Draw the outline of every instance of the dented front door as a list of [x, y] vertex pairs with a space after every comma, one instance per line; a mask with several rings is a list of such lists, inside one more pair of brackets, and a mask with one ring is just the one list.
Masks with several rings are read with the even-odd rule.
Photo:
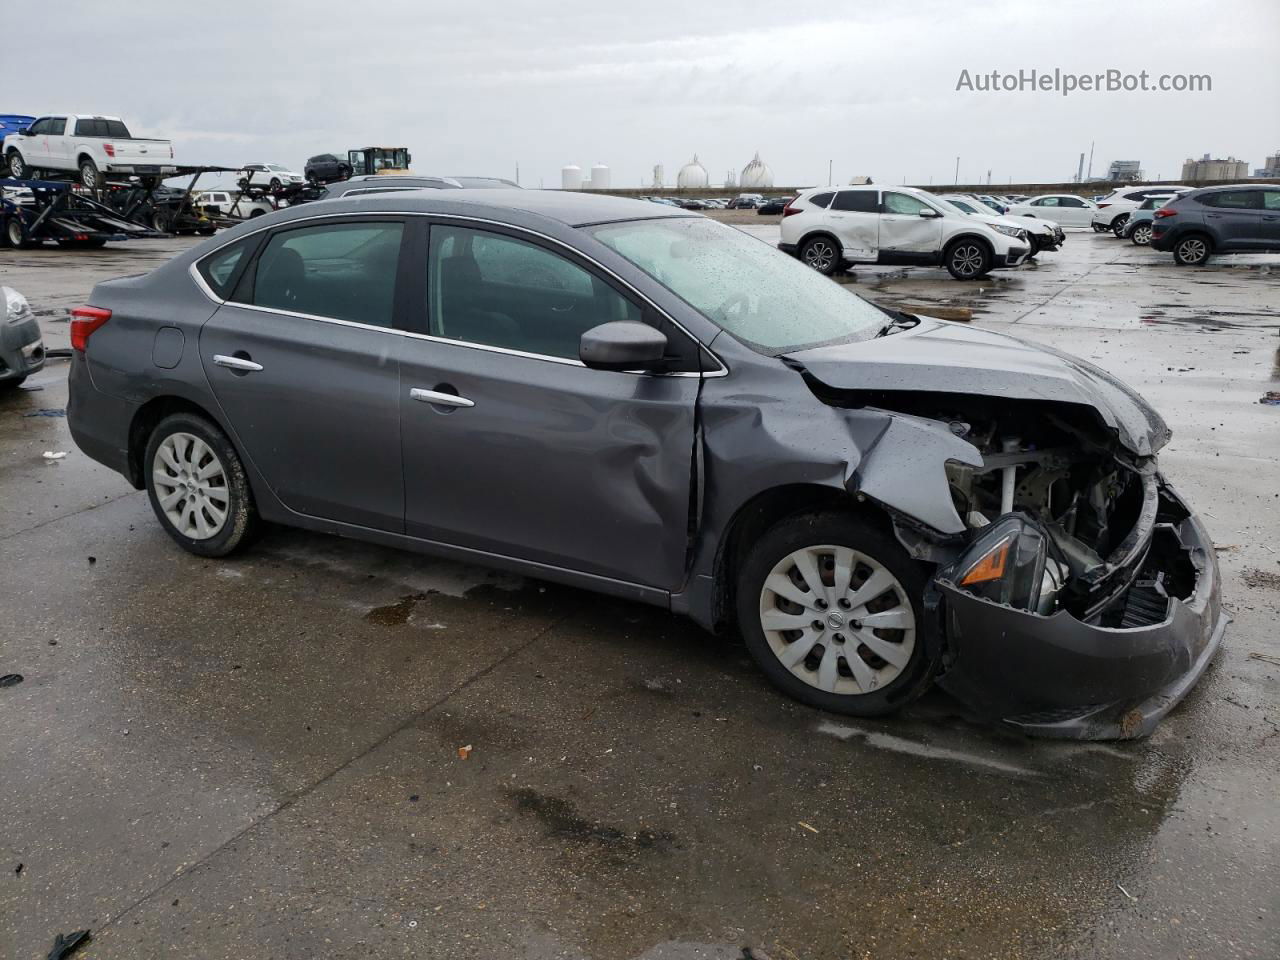
[[697, 378], [682, 376], [651, 376], [587, 369], [581, 365], [440, 340], [404, 338], [401, 357], [401, 408], [407, 532], [414, 536], [672, 591], [680, 585], [685, 563]]

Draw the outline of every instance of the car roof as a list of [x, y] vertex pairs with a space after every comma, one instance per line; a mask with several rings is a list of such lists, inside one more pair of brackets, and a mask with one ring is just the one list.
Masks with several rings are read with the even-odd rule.
[[121, 121], [121, 118], [117, 116], [81, 114], [64, 114], [52, 113], [44, 115], [51, 117], [63, 116], [72, 119], [95, 119], [117, 121]]
[[[375, 211], [382, 210], [421, 213], [456, 213], [460, 205], [479, 216], [486, 214], [530, 214], [572, 227], [619, 221], [694, 216], [681, 209], [629, 198], [557, 190], [493, 189], [455, 189], [443, 190], [424, 189], [362, 195], [348, 199], [340, 197], [323, 203], [334, 212]], [[309, 203], [285, 209], [298, 211], [298, 216], [315, 216], [316, 208]]]

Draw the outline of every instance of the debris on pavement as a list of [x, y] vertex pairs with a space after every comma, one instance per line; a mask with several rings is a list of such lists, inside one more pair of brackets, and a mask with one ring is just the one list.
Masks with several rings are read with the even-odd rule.
[[820, 831], [811, 825], [803, 821], [798, 821], [799, 826], [817, 835]]
[[473, 749], [472, 745], [468, 744], [468, 745], [458, 747], [457, 752], [459, 758], [464, 760], [468, 759]]
[[65, 409], [59, 408], [42, 408], [23, 414], [24, 418], [44, 417], [57, 418], [66, 418], [66, 413]]
[[64, 458], [68, 455], [66, 451], [44, 451], [42, 455], [46, 461], [56, 461]]
[[1280, 406], [1280, 391], [1268, 391], [1260, 398], [1259, 403], [1266, 405]]
[[25, 864], [21, 862], [16, 865], [14, 872], [15, 876], [20, 876], [24, 869]]
[[1250, 652], [1247, 658], [1266, 662], [1277, 665], [1280, 665], [1280, 657], [1276, 657], [1271, 655], [1265, 654], [1258, 652]]
[[6, 674], [0, 677], [0, 688], [14, 686], [22, 682], [24, 678], [21, 674]]
[[1117, 889], [1122, 893], [1130, 900], [1134, 902], [1138, 902], [1138, 898], [1129, 893], [1118, 881], [1116, 884]]
[[47, 956], [47, 960], [62, 960], [90, 939], [90, 930], [84, 929], [66, 935], [58, 934], [55, 938], [52, 948]]

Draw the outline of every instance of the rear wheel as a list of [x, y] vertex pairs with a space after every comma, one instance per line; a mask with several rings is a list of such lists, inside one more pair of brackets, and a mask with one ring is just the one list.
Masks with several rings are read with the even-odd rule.
[[245, 544], [259, 523], [249, 484], [239, 457], [221, 430], [203, 416], [178, 412], [159, 422], [148, 442], [143, 462], [146, 487], [154, 512], [169, 535], [186, 550], [199, 556], [218, 557], [230, 554]]
[[158, 232], [167, 233], [172, 232], [172, 218], [168, 212], [163, 210], [154, 210], [150, 217], [152, 229]]
[[7, 223], [5, 229], [5, 235], [9, 245], [15, 248], [22, 248], [28, 245], [21, 223], [16, 216], [10, 218]]
[[1149, 245], [1151, 238], [1152, 228], [1149, 223], [1141, 223], [1136, 225], [1130, 233], [1131, 242], [1136, 245], [1144, 246]]
[[840, 261], [840, 253], [835, 243], [830, 237], [820, 236], [811, 238], [804, 243], [800, 252], [801, 259], [804, 263], [825, 276], [830, 276], [836, 272]]
[[1124, 214], [1114, 219], [1111, 224], [1111, 231], [1116, 238], [1121, 238], [1125, 227], [1129, 219], [1129, 214]]
[[773, 526], [751, 549], [737, 579], [736, 611], [746, 645], [768, 678], [790, 696], [821, 709], [861, 716], [875, 716], [893, 712], [919, 696], [931, 683], [938, 659], [925, 640], [922, 602], [928, 574], [891, 536], [850, 514], [832, 512], [798, 515]]
[[1174, 246], [1173, 251], [1175, 262], [1180, 265], [1200, 266], [1207, 262], [1211, 252], [1210, 245], [1207, 237], [1199, 234], [1193, 234], [1179, 240]]
[[1094, 232], [1099, 234], [1106, 232], [1108, 228], [1106, 226], [1095, 223], [1092, 223], [1091, 225]]
[[278, 190], [281, 186], [281, 182], [277, 177], [272, 177], [269, 183], [270, 188], [273, 190]]
[[948, 247], [944, 254], [944, 262], [952, 277], [959, 280], [970, 280], [985, 275], [991, 269], [992, 257], [990, 251], [981, 242], [971, 239], [961, 239]]

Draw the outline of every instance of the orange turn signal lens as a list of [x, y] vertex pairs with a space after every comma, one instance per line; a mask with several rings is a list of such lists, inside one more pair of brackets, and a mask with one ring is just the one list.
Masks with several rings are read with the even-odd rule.
[[959, 582], [961, 586], [966, 586], [1001, 579], [1004, 575], [1012, 541], [1005, 540], [985, 555], [965, 573]]

